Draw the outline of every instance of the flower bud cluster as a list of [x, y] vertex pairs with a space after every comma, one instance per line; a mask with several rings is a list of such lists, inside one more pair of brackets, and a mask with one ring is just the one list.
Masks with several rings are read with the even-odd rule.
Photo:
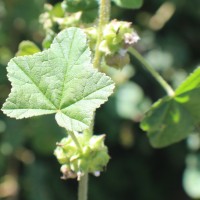
[[78, 180], [86, 173], [100, 174], [99, 173], [101, 170], [102, 172], [104, 168], [107, 164], [110, 158], [108, 154], [107, 148], [104, 144], [105, 135], [96, 136], [88, 137], [83, 134], [76, 134], [77, 140], [78, 140], [81, 147], [80, 149], [74, 142], [70, 136], [67, 137], [61, 140], [61, 142], [57, 144], [57, 148], [55, 149], [54, 154], [57, 158], [59, 162], [62, 166], [61, 167], [61, 171], [63, 174], [62, 178], [65, 179], [74, 178], [78, 178]]
[[50, 44], [52, 43], [53, 39], [57, 33], [65, 28], [74, 27], [78, 27], [80, 26], [81, 18], [81, 12], [71, 13], [65, 12], [63, 6], [62, 8], [62, 4], [57, 4], [54, 6], [53, 6], [50, 4], [45, 4], [44, 9], [46, 10], [40, 16], [39, 22], [43, 25], [43, 29], [44, 29], [46, 33], [46, 37], [43, 42], [43, 46], [46, 48], [49, 48]]
[[[56, 33], [65, 28], [74, 27], [84, 27], [83, 22], [84, 22], [84, 18], [87, 22], [86, 17], [91, 18], [96, 17], [91, 10], [97, 9], [98, 7], [98, 1], [94, 0], [75, 0], [77, 1], [71, 0], [66, 0], [61, 3], [57, 3], [57, 4], [53, 6], [50, 4], [46, 3], [44, 7], [45, 12], [41, 14], [39, 20], [43, 27], [46, 32], [47, 33], [51, 31]], [[93, 18], [93, 20], [91, 22], [95, 20]]]
[[[40, 23], [43, 24], [43, 27], [46, 32], [46, 37], [43, 42], [44, 48], [49, 48], [55, 36], [59, 31], [69, 27], [79, 27], [84, 28], [85, 32], [88, 36], [89, 42], [90, 47], [92, 51], [95, 51], [97, 40], [98, 31], [96, 27], [92, 27], [86, 28], [90, 24], [86, 23], [83, 23], [83, 19], [91, 17], [92, 13], [90, 13], [88, 9], [96, 9], [98, 6], [98, 1], [94, 0], [85, 0], [83, 1], [79, 0], [75, 1], [71, 0], [66, 0], [53, 6], [49, 4], [45, 4], [45, 11], [40, 17]], [[132, 46], [140, 39], [139, 37], [132, 27], [130, 22], [113, 20], [105, 26], [101, 38], [102, 40], [99, 46], [99, 50], [102, 54], [104, 58], [107, 65], [117, 68], [121, 68], [130, 63], [130, 58], [127, 52], [128, 48]]]
[[69, 13], [64, 11], [62, 4], [58, 4], [54, 6], [53, 6], [50, 4], [45, 4], [44, 8], [45, 10], [45, 12], [40, 15], [40, 19], [39, 20], [42, 25], [43, 25], [44, 30], [48, 31], [50, 30], [57, 31], [54, 29], [58, 28], [60, 30], [70, 27], [75, 27], [80, 25], [81, 13], [82, 12]]
[[[105, 27], [103, 31], [102, 41], [101, 41], [99, 49], [105, 57], [105, 60], [107, 65], [115, 67], [120, 68], [124, 66], [130, 62], [130, 59], [128, 54], [127, 51], [129, 47], [134, 45], [140, 38], [139, 37], [132, 27], [130, 22], [120, 21], [114, 20], [105, 26]], [[90, 43], [90, 48], [94, 49], [97, 38], [97, 32], [95, 28], [88, 28], [90, 29], [86, 29], [86, 34], [88, 35]]]

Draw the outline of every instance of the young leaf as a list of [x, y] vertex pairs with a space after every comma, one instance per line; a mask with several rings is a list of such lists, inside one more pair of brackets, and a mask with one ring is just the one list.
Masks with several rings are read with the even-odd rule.
[[200, 106], [199, 102], [200, 96], [200, 68], [197, 68], [192, 75], [189, 76], [179, 87], [175, 92], [175, 96], [171, 97], [165, 97], [155, 103], [152, 107], [147, 113], [141, 124], [141, 127], [143, 130], [148, 132], [148, 136], [153, 147], [163, 147], [179, 141], [183, 139], [189, 135], [195, 127], [200, 121]]
[[197, 124], [200, 120], [200, 105], [199, 101], [200, 97], [200, 67], [199, 67], [177, 88], [176, 93], [176, 101], [183, 105], [191, 114], [196, 122]]
[[87, 128], [92, 120], [93, 112], [102, 104], [107, 100], [108, 96], [112, 94], [114, 88], [114, 84], [112, 80], [104, 74], [99, 72], [92, 67], [91, 60], [91, 53], [87, 45], [86, 37], [82, 30], [77, 28], [70, 28], [64, 30], [57, 35], [49, 49], [39, 53], [29, 56], [14, 57], [8, 64], [8, 76], [12, 85], [12, 89], [10, 94], [3, 106], [3, 112], [9, 116], [19, 119], [47, 114], [56, 113], [56, 120], [59, 125], [71, 131], [81, 131]]
[[185, 138], [192, 130], [195, 124], [193, 118], [187, 110], [172, 98], [167, 97], [162, 99], [155, 104], [154, 105], [147, 114], [141, 124], [141, 127], [143, 130], [148, 132], [148, 136], [153, 147], [158, 147], [156, 148], [164, 147], [173, 143], [180, 141], [180, 140]]
[[17, 51], [16, 56], [32, 55], [32, 54], [40, 52], [40, 50], [33, 42], [29, 41], [22, 41], [19, 46], [18, 53]]
[[130, 9], [140, 8], [142, 6], [143, 2], [143, 0], [112, 0], [120, 7]]

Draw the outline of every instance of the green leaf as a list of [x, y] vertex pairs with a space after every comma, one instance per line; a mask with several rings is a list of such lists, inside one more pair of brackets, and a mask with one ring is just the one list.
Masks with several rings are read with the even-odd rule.
[[143, 2], [143, 0], [112, 0], [120, 7], [130, 9], [140, 8], [142, 6]]
[[198, 68], [183, 82], [176, 90], [176, 95], [180, 95], [185, 93], [188, 92], [189, 92], [196, 89], [200, 87], [200, 67]]
[[29, 41], [22, 41], [19, 46], [18, 53], [17, 51], [16, 56], [32, 55], [32, 54], [40, 52], [40, 50], [33, 42]]
[[88, 127], [92, 119], [93, 113], [96, 109], [107, 100], [108, 96], [112, 94], [114, 88], [114, 84], [112, 80], [104, 74], [99, 72], [91, 66], [91, 53], [87, 45], [86, 36], [82, 30], [77, 28], [70, 28], [64, 30], [57, 35], [49, 49], [39, 53], [29, 56], [14, 57], [8, 64], [8, 77], [12, 84], [12, 90], [2, 109], [4, 113], [11, 117], [19, 119], [47, 114], [56, 113], [56, 120], [59, 125], [71, 131], [82, 131]]
[[192, 130], [194, 126], [194, 122], [193, 118], [187, 110], [183, 107], [173, 98], [166, 97], [157, 102], [150, 110], [141, 124], [141, 128], [145, 131], [148, 131], [148, 136], [153, 147], [163, 147], [179, 141], [187, 136]]
[[191, 75], [176, 89], [174, 97], [165, 97], [155, 103], [147, 113], [141, 124], [141, 128], [145, 131], [147, 131], [150, 142], [154, 147], [164, 147], [171, 144], [179, 141], [187, 137], [192, 131], [195, 127], [200, 121], [200, 106], [199, 102], [200, 96], [200, 68], [197, 68], [192, 75]]
[[52, 9], [52, 10], [49, 11], [49, 14], [53, 17], [60, 17], [60, 18], [64, 17], [65, 13], [62, 7], [62, 4], [60, 3], [58, 3], [54, 5]]

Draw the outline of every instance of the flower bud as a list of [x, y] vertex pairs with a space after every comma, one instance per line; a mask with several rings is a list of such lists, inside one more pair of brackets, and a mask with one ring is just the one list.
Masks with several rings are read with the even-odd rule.
[[[136, 34], [131, 26], [131, 23], [123, 21], [112, 20], [109, 24], [106, 25], [104, 30], [103, 31], [103, 40], [100, 45], [100, 51], [101, 51], [106, 54], [104, 55], [114, 54], [118, 52], [121, 48], [126, 48], [127, 44], [131, 43], [132, 46], [133, 42], [138, 41], [133, 37]], [[135, 39], [134, 41], [132, 40]]]
[[140, 38], [136, 32], [132, 32], [134, 33], [126, 33], [124, 36], [124, 40], [125, 48], [127, 48], [134, 45], [134, 44], [138, 42]]
[[105, 135], [95, 136], [90, 137], [90, 138], [84, 136], [86, 135], [83, 134], [76, 134], [76, 137], [80, 144], [81, 148], [77, 147], [71, 137], [69, 136], [61, 140], [54, 152], [54, 154], [57, 158], [59, 163], [62, 164], [61, 171], [62, 169], [63, 177], [61, 178], [68, 179], [66, 178], [76, 177], [80, 180], [80, 177], [86, 173], [93, 173], [93, 174], [98, 171], [102, 171], [107, 164], [110, 158], [108, 154], [107, 148], [104, 144]]
[[72, 179], [77, 178], [77, 174], [75, 173], [71, 170], [69, 168], [67, 165], [62, 165], [60, 171], [62, 172], [63, 176], [60, 178], [65, 180], [68, 179]]
[[122, 54], [122, 55], [118, 53], [114, 54], [108, 55], [105, 57], [105, 60], [106, 64], [113, 67], [117, 69], [122, 69], [125, 65], [130, 63], [130, 58], [128, 54], [129, 53]]

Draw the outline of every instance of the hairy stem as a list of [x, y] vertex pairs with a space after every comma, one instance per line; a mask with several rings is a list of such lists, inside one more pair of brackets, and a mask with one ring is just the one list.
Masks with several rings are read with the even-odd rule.
[[[94, 68], [100, 68], [101, 62], [101, 58], [102, 56], [100, 50], [99, 52], [99, 47], [102, 40], [103, 33], [103, 29], [105, 25], [109, 22], [110, 14], [110, 4], [111, 6], [110, 0], [100, 0], [99, 15], [98, 31], [97, 40], [97, 44], [96, 44], [94, 56], [93, 63]], [[88, 180], [89, 176], [87, 172], [83, 177], [82, 176], [79, 182], [78, 193], [78, 200], [87, 200], [88, 186]], [[95, 114], [94, 112], [92, 122], [90, 126], [87, 130], [85, 130], [83, 134], [88, 135], [86, 136], [91, 137], [93, 134], [94, 122]]]
[[[89, 174], [87, 173], [85, 174], [83, 175], [85, 176], [82, 176], [79, 182], [78, 193], [78, 200], [87, 200], [88, 184]], [[91, 124], [89, 128], [84, 131], [83, 134], [89, 138], [91, 138], [93, 134], [94, 123], [95, 113], [93, 115], [93, 119]]]
[[78, 193], [78, 200], [87, 200], [88, 183], [88, 174], [84, 174], [86, 175], [82, 176], [79, 182]]
[[162, 78], [162, 76], [158, 75], [160, 74], [156, 72], [145, 60], [140, 53], [133, 48], [129, 48], [129, 52], [140, 62], [149, 73], [153, 76], [166, 92], [169, 96], [173, 96], [174, 95], [174, 91], [170, 85]]
[[[88, 183], [88, 173], [85, 173], [87, 174], [83, 174], [85, 175], [81, 177], [80, 180], [78, 179], [79, 180], [78, 193], [78, 200], [87, 200]], [[80, 150], [81, 152], [82, 150], [82, 148], [75, 134], [73, 133], [75, 132], [69, 131], [68, 132], [68, 133], [71, 137], [76, 145]]]
[[97, 41], [96, 45], [94, 58], [93, 60], [93, 64], [94, 68], [100, 68], [100, 66], [102, 54], [99, 50], [99, 47], [102, 40], [103, 33], [103, 29], [105, 25], [109, 22], [110, 14], [110, 0], [100, 0], [99, 17], [98, 30]]

